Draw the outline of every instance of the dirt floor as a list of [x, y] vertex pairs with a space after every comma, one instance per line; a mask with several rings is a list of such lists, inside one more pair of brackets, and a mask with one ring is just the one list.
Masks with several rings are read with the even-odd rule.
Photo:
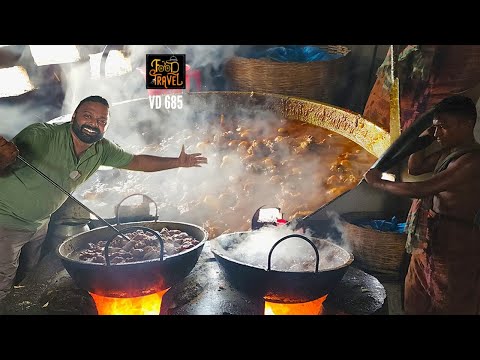
[[383, 282], [382, 284], [386, 290], [387, 296], [386, 301], [387, 299], [388, 313], [390, 315], [404, 315], [404, 312], [402, 304], [402, 287], [400, 283], [390, 282]]

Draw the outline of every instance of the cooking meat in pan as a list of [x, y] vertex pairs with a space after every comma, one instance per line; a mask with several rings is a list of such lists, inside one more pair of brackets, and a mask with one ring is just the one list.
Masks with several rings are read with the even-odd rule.
[[[156, 259], [160, 258], [160, 246], [158, 236], [140, 229], [130, 232], [123, 233], [129, 239], [129, 241], [119, 235], [110, 242], [109, 249], [109, 257], [112, 264], [135, 262]], [[172, 256], [193, 247], [199, 243], [199, 241], [185, 232], [178, 230], [170, 230], [164, 227], [159, 233], [164, 243], [164, 257]], [[107, 240], [101, 240], [96, 243], [89, 242], [86, 249], [81, 249], [77, 255], [79, 260], [95, 263], [105, 263], [104, 251]], [[71, 254], [75, 257], [75, 254]]]

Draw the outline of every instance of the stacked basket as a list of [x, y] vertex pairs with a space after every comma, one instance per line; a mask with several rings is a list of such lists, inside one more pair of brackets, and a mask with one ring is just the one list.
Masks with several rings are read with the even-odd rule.
[[[355, 263], [360, 267], [366, 270], [387, 274], [395, 275], [401, 273], [405, 254], [406, 233], [381, 231], [371, 228], [364, 227], [357, 224], [366, 220], [370, 220], [389, 219], [385, 214], [369, 212], [352, 212], [341, 215], [343, 228], [343, 234], [350, 247], [355, 259]], [[405, 216], [398, 217], [404, 220]]]
[[347, 74], [351, 50], [346, 47], [338, 45], [316, 46], [330, 54], [340, 55], [338, 58], [326, 61], [296, 62], [283, 62], [266, 59], [260, 59], [241, 57], [237, 56], [229, 59], [225, 65], [225, 74], [230, 83], [230, 90], [263, 92], [307, 98], [329, 103], [333, 102], [335, 95], [342, 78]]

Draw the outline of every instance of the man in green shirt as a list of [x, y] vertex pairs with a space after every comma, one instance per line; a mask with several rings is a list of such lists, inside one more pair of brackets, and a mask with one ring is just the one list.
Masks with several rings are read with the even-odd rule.
[[151, 172], [183, 167], [199, 167], [208, 160], [199, 153], [186, 154], [183, 146], [178, 158], [130, 154], [103, 137], [109, 125], [109, 103], [101, 96], [90, 96], [80, 101], [72, 116], [71, 122], [59, 124], [36, 123], [26, 127], [9, 142], [0, 136], [0, 301], [7, 295], [13, 284], [19, 265], [26, 271], [31, 270], [39, 260], [41, 247], [46, 235], [50, 217], [66, 200], [67, 196], [22, 162], [15, 158], [19, 154], [28, 162], [37, 168], [70, 193], [89, 178], [101, 165], [130, 170]]

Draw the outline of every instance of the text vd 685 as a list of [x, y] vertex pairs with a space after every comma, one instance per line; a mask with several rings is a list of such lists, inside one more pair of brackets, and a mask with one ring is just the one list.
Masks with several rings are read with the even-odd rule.
[[171, 95], [150, 95], [149, 97], [150, 109], [160, 109], [163, 107], [168, 110], [183, 109], [183, 94], [173, 94]]

